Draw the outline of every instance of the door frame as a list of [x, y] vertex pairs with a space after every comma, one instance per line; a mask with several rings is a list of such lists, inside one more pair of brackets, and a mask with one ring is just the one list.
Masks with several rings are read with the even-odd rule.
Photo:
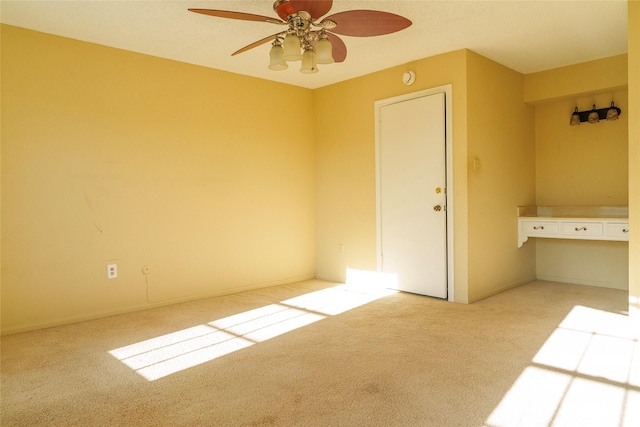
[[376, 184], [376, 251], [377, 271], [382, 271], [381, 196], [380, 192], [381, 184], [381, 126], [381, 108], [392, 104], [441, 93], [445, 93], [445, 158], [446, 180], [446, 249], [447, 275], [447, 300], [453, 302], [454, 298], [454, 239], [453, 214], [454, 210], [453, 201], [453, 138], [452, 115], [452, 85], [449, 84], [394, 97], [374, 101], [375, 119], [375, 162]]

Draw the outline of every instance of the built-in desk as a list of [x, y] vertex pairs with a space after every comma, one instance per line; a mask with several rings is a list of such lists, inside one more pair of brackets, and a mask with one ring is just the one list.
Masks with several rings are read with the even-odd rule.
[[531, 237], [567, 239], [629, 241], [628, 207], [624, 206], [602, 207], [548, 207], [527, 206], [518, 208], [518, 247], [520, 247]]

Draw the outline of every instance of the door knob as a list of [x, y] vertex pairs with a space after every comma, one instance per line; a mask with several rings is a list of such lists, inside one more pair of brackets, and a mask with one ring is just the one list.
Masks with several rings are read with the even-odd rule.
[[438, 212], [441, 211], [442, 208], [441, 205], [437, 205], [433, 207], [434, 211]]

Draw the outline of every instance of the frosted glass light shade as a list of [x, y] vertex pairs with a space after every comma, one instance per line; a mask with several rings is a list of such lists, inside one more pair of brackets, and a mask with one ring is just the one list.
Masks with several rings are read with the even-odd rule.
[[615, 106], [614, 102], [611, 102], [611, 105], [606, 115], [607, 120], [611, 121], [612, 120], [617, 120], [619, 115], [619, 111]]
[[570, 121], [570, 125], [572, 126], [576, 125], [580, 125], [581, 119], [580, 121], [580, 116], [578, 110], [577, 106], [572, 114]]
[[294, 34], [288, 34], [284, 39], [284, 60], [289, 61], [294, 61], [301, 60], [302, 58], [300, 43], [298, 37]]
[[302, 66], [301, 64], [300, 72], [304, 73], [309, 74], [317, 73], [319, 71], [316, 64], [316, 53], [312, 50], [305, 50], [302, 56]]
[[283, 46], [277, 45], [271, 47], [270, 54], [270, 63], [268, 67], [271, 70], [283, 70], [289, 68], [284, 59], [284, 51]]
[[330, 41], [325, 38], [321, 38], [316, 44], [316, 62], [319, 64], [329, 64], [334, 62], [334, 59], [332, 55], [332, 45]]
[[598, 123], [599, 121], [599, 115], [597, 110], [595, 104], [593, 106], [593, 110], [589, 113], [588, 118], [588, 123]]

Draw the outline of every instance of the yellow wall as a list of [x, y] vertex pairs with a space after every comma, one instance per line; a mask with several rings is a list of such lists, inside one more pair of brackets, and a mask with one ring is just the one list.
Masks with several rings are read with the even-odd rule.
[[635, 119], [629, 121], [629, 190], [630, 228], [631, 232], [629, 246], [629, 306], [630, 312], [640, 323], [640, 0], [628, 1], [628, 71], [629, 115]]
[[[628, 206], [628, 122], [629, 114], [626, 87], [625, 90], [613, 90], [609, 92], [589, 96], [573, 97], [536, 105], [536, 198], [539, 206]], [[569, 119], [573, 110], [577, 105], [580, 111], [590, 110], [594, 102], [599, 109], [609, 106], [612, 100], [622, 111], [618, 121], [602, 121], [596, 124], [583, 123], [578, 126], [569, 126]]]
[[627, 242], [565, 240], [557, 239], [535, 239], [529, 242], [536, 248], [536, 275], [538, 279], [558, 282], [582, 284], [624, 290], [628, 290], [628, 273], [629, 263]]
[[535, 73], [527, 74], [525, 78], [524, 100], [528, 103], [533, 103], [566, 97], [574, 97], [584, 95], [588, 96], [594, 94], [594, 88], [601, 88], [601, 90], [608, 91], [612, 88], [626, 88], [627, 82], [627, 53], [616, 56]]
[[[317, 277], [328, 280], [345, 281], [347, 268], [376, 271], [376, 210], [374, 101], [448, 84], [453, 84], [453, 116], [455, 208], [455, 274], [456, 278], [455, 297], [456, 301], [467, 301], [466, 210], [466, 79], [465, 75], [466, 51], [456, 51], [385, 70], [362, 77], [315, 90], [316, 156], [316, 229]], [[411, 86], [405, 86], [400, 78], [405, 70], [415, 70], [417, 81]], [[339, 253], [338, 244], [344, 244], [344, 253]]]
[[[375, 128], [373, 113], [374, 101], [452, 83], [453, 90], [453, 143], [455, 300], [459, 302], [473, 301], [535, 278], [533, 254], [531, 249], [517, 250], [516, 205], [534, 202], [533, 110], [522, 102], [522, 76], [470, 51], [464, 50], [429, 58], [316, 90], [316, 175], [317, 273], [320, 278], [344, 281], [346, 269], [376, 270]], [[469, 168], [471, 151], [484, 162], [481, 173], [473, 176]], [[408, 88], [401, 83], [402, 72], [413, 69], [417, 76], [416, 83]], [[344, 254], [339, 253], [338, 244], [344, 244]], [[505, 114], [501, 116], [493, 113], [503, 109]]]
[[[314, 201], [313, 93], [309, 90], [137, 54], [2, 25], [2, 331], [13, 332], [205, 296], [315, 277]], [[118, 263], [118, 279], [106, 280], [106, 264]], [[274, 121], [274, 112], [287, 110], [287, 127]], [[148, 277], [141, 274], [144, 265], [151, 267]]]
[[[627, 54], [537, 73], [525, 76], [525, 91], [530, 99], [535, 99], [536, 176], [536, 201], [538, 206], [627, 206], [629, 201], [628, 172], [628, 122], [629, 116], [627, 90], [619, 76], [626, 77]], [[536, 247], [536, 274], [539, 279], [610, 287], [620, 289], [628, 289], [628, 244], [624, 242], [609, 242], [536, 239], [530, 243]], [[608, 107], [612, 100], [623, 112], [617, 121], [603, 121], [597, 124], [582, 123], [578, 126], [569, 126], [569, 119], [576, 106], [581, 111], [590, 110], [595, 103], [598, 108]], [[571, 88], [578, 92], [570, 96], [566, 95]], [[568, 76], [573, 76], [567, 88]]]
[[[517, 248], [517, 206], [535, 204], [535, 165], [533, 107], [523, 103], [523, 78], [521, 74], [470, 51], [467, 64], [468, 78], [467, 89], [468, 109], [467, 113], [468, 129], [468, 156], [470, 168], [468, 173], [469, 255], [469, 300], [474, 301], [535, 279], [535, 254], [532, 247]], [[474, 161], [479, 163], [479, 167], [473, 167]]]
[[[559, 74], [537, 74], [523, 76], [465, 49], [433, 57], [312, 91], [18, 29], [2, 25], [2, 321], [2, 332], [12, 332], [310, 277], [344, 281], [347, 268], [376, 270], [374, 101], [447, 84], [453, 85], [455, 301], [470, 302], [534, 278], [534, 245], [516, 248], [515, 206], [535, 203], [536, 163], [532, 153], [539, 144], [540, 115], [552, 115], [566, 103], [567, 91], [544, 85]], [[635, 1], [629, 3], [629, 118], [640, 109], [640, 9]], [[629, 194], [640, 194], [640, 123], [629, 120]], [[640, 298], [640, 232], [630, 235], [630, 296]], [[587, 98], [620, 88], [621, 75], [609, 72], [598, 90], [579, 84], [568, 89], [580, 94], [571, 102], [587, 102]], [[283, 135], [272, 113], [296, 105], [288, 125], [295, 139]], [[631, 229], [640, 230], [640, 201], [635, 196], [629, 200]], [[410, 68], [417, 73], [417, 82], [409, 87], [402, 85], [401, 74]], [[119, 279], [106, 280], [105, 265], [118, 263]], [[617, 190], [601, 193], [617, 201], [625, 191]], [[559, 195], [539, 189], [537, 197], [550, 199]], [[568, 131], [568, 113], [562, 113], [562, 131]], [[533, 111], [522, 100], [536, 103], [535, 133]], [[538, 184], [549, 188], [548, 177], [538, 176]], [[151, 266], [149, 277], [140, 273], [143, 265]], [[475, 158], [481, 162], [479, 171], [472, 167]], [[603, 67], [598, 60], [588, 67]]]

